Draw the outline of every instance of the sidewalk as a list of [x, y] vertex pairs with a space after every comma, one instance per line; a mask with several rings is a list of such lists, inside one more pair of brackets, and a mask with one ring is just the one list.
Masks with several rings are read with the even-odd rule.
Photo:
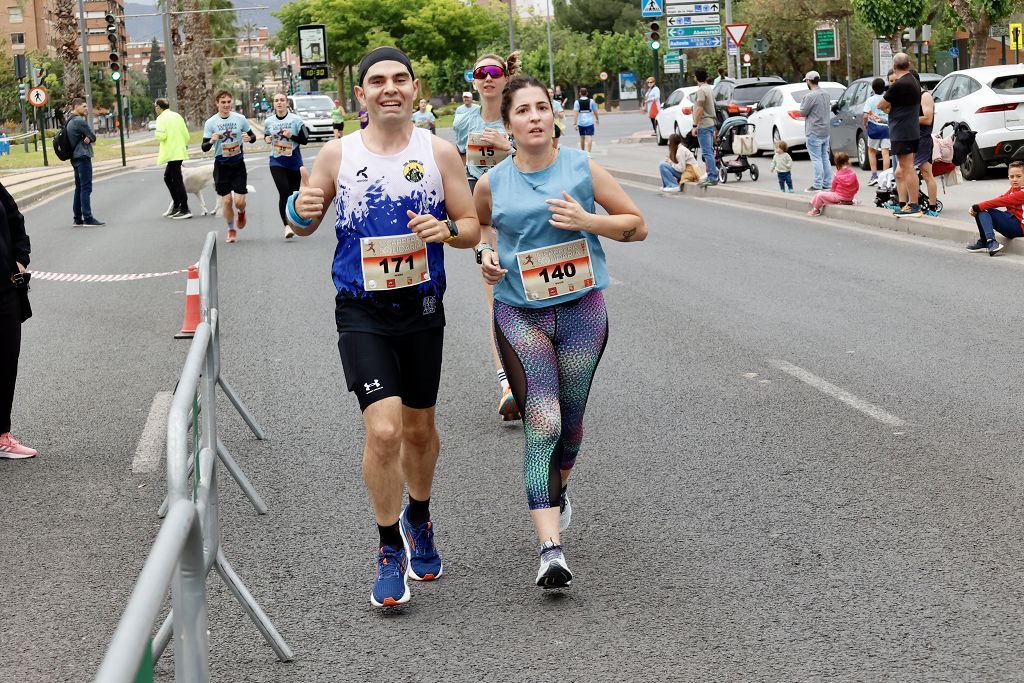
[[[845, 220], [868, 227], [881, 228], [965, 244], [976, 241], [978, 236], [974, 221], [967, 213], [971, 205], [1004, 193], [1008, 187], [1004, 168], [991, 168], [987, 180], [967, 181], [944, 191], [939, 180], [938, 195], [944, 206], [941, 217], [898, 218], [874, 205], [875, 188], [866, 185], [871, 173], [857, 169], [861, 186], [855, 206], [827, 206], [822, 213], [827, 217]], [[801, 191], [810, 185], [812, 178], [811, 166], [806, 153], [794, 154], [793, 179], [796, 192], [792, 194], [780, 193], [775, 176], [769, 170], [771, 156], [751, 157], [750, 161], [758, 166], [760, 173], [759, 181], [751, 181], [749, 174], [744, 174], [741, 181], [730, 175], [729, 182], [704, 190], [688, 184], [681, 196], [714, 198], [806, 213], [812, 194]], [[642, 133], [594, 149], [594, 157], [616, 178], [661, 187], [657, 164], [667, 156], [667, 147], [656, 146], [652, 135]], [[1024, 240], [1008, 240], [1004, 243], [1007, 253], [1024, 254]]]

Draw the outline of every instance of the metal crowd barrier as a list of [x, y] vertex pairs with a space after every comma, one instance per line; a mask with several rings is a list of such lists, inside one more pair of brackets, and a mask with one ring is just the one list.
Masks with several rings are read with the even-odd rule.
[[[152, 662], [158, 661], [173, 634], [175, 681], [206, 683], [209, 679], [209, 644], [206, 581], [211, 569], [215, 569], [281, 661], [292, 661], [293, 653], [233, 569], [220, 546], [218, 478], [218, 462], [223, 462], [259, 510], [262, 504], [254, 490], [217, 436], [216, 397], [218, 384], [259, 440], [264, 434], [242, 402], [220, 374], [220, 339], [218, 317], [216, 231], [207, 235], [199, 265], [201, 300], [201, 322], [197, 327], [175, 393], [168, 417], [167, 444], [167, 472], [168, 492], [165, 517], [96, 676], [97, 683], [113, 683], [152, 680]], [[151, 644], [151, 633], [169, 585], [172, 593], [172, 608]]]

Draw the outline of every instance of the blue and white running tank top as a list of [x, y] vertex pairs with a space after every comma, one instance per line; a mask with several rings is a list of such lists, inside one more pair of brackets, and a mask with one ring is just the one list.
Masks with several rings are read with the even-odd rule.
[[[443, 243], [425, 244], [426, 264], [422, 264], [418, 254], [395, 260], [394, 243], [399, 242], [402, 251], [410, 252], [409, 240], [387, 240], [394, 236], [409, 236], [407, 209], [419, 214], [429, 214], [443, 221], [447, 218], [442, 179], [433, 154], [431, 133], [426, 129], [413, 129], [408, 146], [396, 155], [382, 156], [368, 150], [362, 141], [362, 130], [341, 138], [342, 156], [337, 182], [335, 205], [337, 211], [336, 234], [338, 241], [332, 268], [332, 278], [340, 295], [362, 299], [370, 299], [386, 305], [397, 292], [441, 299], [445, 289]], [[416, 284], [405, 278], [411, 267], [416, 274]], [[379, 275], [377, 279], [368, 278], [371, 271]], [[417, 249], [423, 244], [414, 238]], [[362, 238], [386, 238], [376, 240]]]

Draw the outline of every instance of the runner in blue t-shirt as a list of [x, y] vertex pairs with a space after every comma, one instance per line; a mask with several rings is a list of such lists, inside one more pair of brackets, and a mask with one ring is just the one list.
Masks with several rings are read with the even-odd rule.
[[247, 175], [243, 151], [243, 140], [247, 138], [250, 143], [255, 142], [256, 137], [247, 119], [239, 113], [232, 111], [234, 97], [228, 90], [221, 90], [216, 97], [218, 112], [205, 122], [201, 148], [205, 152], [214, 149], [214, 180], [216, 193], [223, 198], [223, 213], [228, 226], [226, 241], [232, 244], [237, 238], [235, 215], [237, 211], [237, 229], [243, 229], [246, 224], [246, 213]]
[[292, 238], [294, 233], [288, 223], [286, 213], [286, 207], [289, 196], [300, 189], [301, 176], [300, 169], [304, 166], [299, 146], [308, 143], [308, 132], [301, 118], [293, 112], [289, 112], [287, 94], [278, 91], [273, 97], [274, 113], [264, 121], [264, 139], [271, 149], [269, 164], [271, 174], [279, 194], [279, 211], [285, 230], [284, 235], [286, 239]]

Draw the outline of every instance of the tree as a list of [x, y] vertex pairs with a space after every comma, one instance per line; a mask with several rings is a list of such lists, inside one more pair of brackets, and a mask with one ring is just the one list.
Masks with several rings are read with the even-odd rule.
[[949, 0], [949, 7], [971, 38], [971, 48], [970, 67], [977, 67], [984, 66], [986, 62], [989, 32], [991, 25], [1009, 16], [1017, 4], [1012, 0]]
[[160, 42], [154, 37], [152, 41], [149, 62], [146, 68], [147, 80], [147, 94], [152, 99], [166, 96], [166, 62], [160, 51]]
[[631, 32], [635, 30], [641, 17], [639, 3], [634, 0], [570, 0], [553, 0], [553, 9], [556, 22], [578, 33], [588, 34], [594, 31], [605, 33]]
[[919, 25], [927, 9], [927, 0], [852, 0], [853, 5], [856, 16], [875, 32], [879, 36], [888, 36], [894, 53], [902, 50], [902, 32], [907, 27]]
[[212, 59], [211, 50], [212, 38], [209, 15], [196, 10], [209, 9], [208, 3], [202, 0], [183, 0], [182, 7], [187, 13], [183, 15], [184, 37], [180, 46], [180, 52], [176, 57], [178, 111], [192, 128], [200, 126], [210, 114], [212, 92]]
[[50, 14], [53, 40], [57, 55], [63, 64], [65, 96], [69, 101], [71, 98], [84, 96], [84, 83], [81, 62], [81, 54], [79, 41], [77, 5], [75, 0], [55, 0]]

